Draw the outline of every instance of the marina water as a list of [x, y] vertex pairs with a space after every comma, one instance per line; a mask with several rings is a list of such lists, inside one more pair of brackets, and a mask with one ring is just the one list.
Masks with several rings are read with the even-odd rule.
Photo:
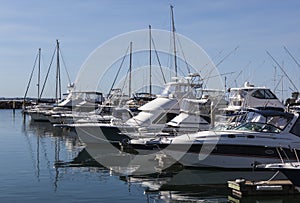
[[[0, 189], [0, 202], [179, 202], [183, 201], [208, 202], [227, 202], [236, 200], [230, 193], [226, 185], [226, 180], [243, 177], [256, 172], [246, 171], [225, 171], [212, 169], [210, 170], [187, 168], [177, 165], [161, 172], [149, 175], [131, 176], [117, 173], [102, 166], [90, 157], [78, 139], [75, 133], [71, 133], [62, 129], [53, 127], [49, 122], [32, 122], [29, 116], [23, 115], [20, 110], [0, 110], [0, 134], [1, 138], [0, 145], [1, 163], [0, 172], [1, 176]], [[283, 197], [275, 196], [267, 197], [246, 197], [239, 200], [243, 202], [299, 202], [299, 197], [291, 196]], [[260, 174], [263, 178], [267, 179], [273, 174]]]

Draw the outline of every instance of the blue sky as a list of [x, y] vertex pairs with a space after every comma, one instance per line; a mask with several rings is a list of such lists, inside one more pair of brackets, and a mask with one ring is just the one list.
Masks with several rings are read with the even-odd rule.
[[[109, 0], [105, 1], [99, 0], [54, 0], [50, 1], [40, 0], [0, 0], [0, 97], [23, 96], [38, 48], [42, 48], [42, 65], [47, 69], [55, 44], [55, 40], [59, 39], [63, 56], [72, 80], [74, 80], [81, 66], [92, 51], [104, 42], [117, 35], [134, 30], [146, 29], [150, 23], [154, 29], [170, 30], [170, 17], [169, 4], [174, 5], [175, 19], [177, 32], [184, 35], [197, 43], [213, 58], [217, 55], [216, 64], [223, 57], [237, 46], [240, 46], [233, 54], [217, 67], [221, 73], [236, 72], [227, 76], [229, 85], [242, 85], [246, 80], [257, 85], [263, 85], [272, 88], [283, 74], [278, 67], [276, 75], [277, 79], [274, 83], [275, 70], [273, 61], [266, 53], [267, 49], [282, 65], [300, 91], [299, 69], [282, 47], [286, 46], [300, 63], [300, 2], [296, 1], [248, 0], [250, 1], [228, 0], [204, 1], [200, 0], [176, 1], [141, 1], [127, 0], [121, 1]], [[283, 79], [283, 92], [287, 95], [291, 87], [287, 79]], [[29, 96], [35, 96], [37, 92], [33, 89]]]

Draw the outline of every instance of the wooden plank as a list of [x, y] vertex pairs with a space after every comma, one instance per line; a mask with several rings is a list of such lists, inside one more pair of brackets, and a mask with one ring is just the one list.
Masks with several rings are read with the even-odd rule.
[[239, 179], [238, 179], [234, 181], [227, 181], [228, 185], [228, 188], [231, 189], [233, 195], [237, 197], [247, 196], [252, 195], [277, 195], [300, 194], [295, 188], [293, 184], [288, 180], [282, 180], [260, 181], [254, 181]]

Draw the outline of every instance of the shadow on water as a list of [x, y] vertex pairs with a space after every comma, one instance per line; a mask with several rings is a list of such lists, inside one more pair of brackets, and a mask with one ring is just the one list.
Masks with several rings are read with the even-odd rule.
[[[126, 183], [129, 192], [136, 187], [142, 187], [141, 193], [144, 194], [146, 202], [229, 202], [252, 202], [300, 202], [300, 196], [269, 196], [263, 197], [255, 196], [239, 198], [232, 196], [227, 187], [227, 181], [242, 178], [256, 180], [268, 180], [275, 172], [251, 171], [238, 171], [210, 169], [187, 168], [177, 163], [169, 167], [158, 172], [145, 175], [122, 174], [112, 168], [106, 167], [90, 155], [89, 151], [82, 145], [74, 132], [71, 133], [62, 129], [53, 127], [50, 123], [44, 122], [33, 122], [27, 117], [23, 122], [22, 130], [25, 135], [28, 146], [31, 152], [31, 157], [35, 173], [38, 180], [41, 178], [41, 171], [48, 170], [48, 174], [53, 184], [55, 191], [59, 190], [59, 181], [63, 182], [69, 170], [75, 170], [80, 169], [78, 173], [71, 172], [71, 175], [77, 176], [84, 172], [86, 177], [96, 175], [103, 176], [103, 175], [116, 177], [121, 183]], [[92, 150], [100, 150], [101, 159], [109, 159], [116, 158], [117, 162], [113, 163], [115, 167], [128, 157], [119, 153], [115, 154], [106, 152], [104, 148], [96, 147]]]

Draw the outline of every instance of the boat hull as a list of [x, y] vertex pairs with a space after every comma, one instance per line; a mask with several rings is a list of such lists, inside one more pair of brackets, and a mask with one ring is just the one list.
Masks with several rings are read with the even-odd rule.
[[299, 174], [300, 176], [299, 170], [300, 169], [280, 169], [280, 170], [295, 186], [300, 187], [300, 181]]
[[[193, 167], [218, 168], [245, 169], [250, 169], [254, 168], [258, 164], [264, 164], [269, 163], [280, 162], [281, 160], [276, 147], [259, 146], [247, 145], [239, 145], [229, 144], [225, 145], [219, 144], [214, 145], [206, 144], [205, 145], [199, 144], [186, 145], [182, 144], [130, 144], [130, 146], [141, 154], [154, 153], [164, 153], [170, 156], [174, 159], [178, 161], [185, 166]], [[280, 153], [284, 154], [291, 160], [296, 160], [295, 153], [288, 148], [282, 147], [281, 152]], [[284, 158], [286, 157], [283, 157], [283, 160], [288, 160]]]
[[130, 139], [127, 135], [122, 133], [119, 128], [113, 126], [107, 125], [101, 125], [103, 126], [95, 125], [80, 125], [76, 127], [75, 128], [75, 129], [81, 142], [85, 143], [86, 144], [98, 144], [110, 142], [121, 142], [126, 139]]
[[49, 121], [47, 116], [45, 115], [43, 114], [45, 113], [39, 112], [28, 112], [28, 113], [31, 117], [32, 120], [37, 121], [47, 122]]

